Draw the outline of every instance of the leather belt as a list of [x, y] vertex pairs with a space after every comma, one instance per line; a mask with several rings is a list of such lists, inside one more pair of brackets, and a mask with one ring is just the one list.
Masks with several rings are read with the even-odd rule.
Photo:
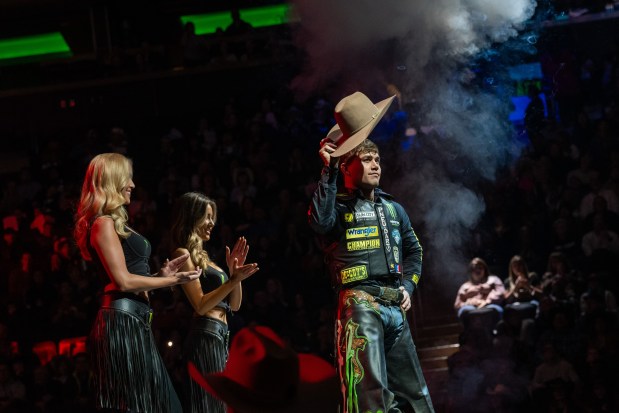
[[115, 299], [112, 297], [105, 295], [103, 297], [101, 308], [113, 309], [122, 311], [130, 314], [142, 321], [149, 327], [152, 321], [153, 312], [149, 305], [143, 302], [129, 298], [119, 298]]
[[208, 332], [213, 334], [223, 339], [224, 343], [228, 346], [230, 333], [227, 324], [220, 320], [205, 316], [194, 316], [191, 322], [191, 329], [203, 332]]
[[386, 302], [392, 305], [400, 305], [404, 297], [403, 292], [399, 289], [387, 287], [369, 286], [362, 285], [358, 285], [350, 288], [351, 289], [363, 291], [375, 297], [377, 300]]
[[224, 338], [228, 333], [228, 328], [227, 324], [220, 320], [215, 319], [210, 317], [202, 316], [194, 316], [191, 323], [191, 328], [198, 330], [204, 330], [212, 332]]

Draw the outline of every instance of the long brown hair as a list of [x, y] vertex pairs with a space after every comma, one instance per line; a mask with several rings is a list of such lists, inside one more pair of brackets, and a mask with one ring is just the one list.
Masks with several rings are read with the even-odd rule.
[[510, 290], [513, 290], [515, 287], [515, 283], [517, 276], [512, 267], [516, 264], [522, 264], [522, 271], [527, 278], [529, 278], [529, 273], [527, 265], [523, 258], [519, 255], [514, 255], [510, 260], [508, 268], [508, 275]]
[[132, 178], [132, 161], [119, 153], [104, 153], [96, 156], [92, 159], [87, 169], [83, 182], [80, 199], [75, 217], [74, 237], [84, 259], [91, 260], [91, 255], [88, 249], [88, 239], [89, 227], [97, 216], [108, 215], [113, 219], [116, 232], [121, 237], [126, 238], [131, 234], [125, 227], [128, 217], [124, 205], [126, 201], [122, 192]]
[[217, 211], [215, 202], [201, 193], [197, 192], [190, 192], [184, 194], [177, 200], [173, 216], [173, 222], [171, 230], [171, 242], [174, 247], [179, 247], [186, 248], [189, 252], [191, 259], [195, 266], [206, 268], [210, 259], [207, 253], [203, 248], [202, 239], [198, 236], [197, 231], [202, 224], [206, 215], [207, 207], [211, 206], [213, 213], [213, 221], [216, 221]]

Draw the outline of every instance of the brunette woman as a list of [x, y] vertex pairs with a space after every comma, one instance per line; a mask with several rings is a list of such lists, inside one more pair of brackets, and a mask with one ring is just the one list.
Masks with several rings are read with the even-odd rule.
[[[202, 243], [209, 241], [217, 218], [217, 210], [215, 202], [198, 192], [190, 192], [181, 196], [176, 205], [173, 221], [171, 240], [177, 248], [173, 253], [174, 257], [190, 256], [181, 269], [185, 271], [194, 271], [198, 268], [204, 268], [200, 278], [183, 285], [183, 289], [194, 310], [190, 331], [184, 347], [185, 361], [191, 361], [203, 374], [223, 371], [228, 355], [228, 335], [227, 314], [240, 308], [242, 297], [242, 289], [241, 282], [259, 270], [257, 264], [244, 264], [249, 248], [244, 238], [239, 238], [231, 252], [226, 246], [226, 262], [230, 276], [211, 260]], [[185, 412], [226, 412], [225, 404], [212, 396], [187, 376], [189, 393], [185, 399]]]

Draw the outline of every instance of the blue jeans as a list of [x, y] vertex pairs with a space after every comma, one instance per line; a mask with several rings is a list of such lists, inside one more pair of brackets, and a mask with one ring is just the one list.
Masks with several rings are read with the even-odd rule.
[[461, 318], [463, 314], [468, 313], [472, 311], [478, 310], [482, 310], [486, 308], [489, 309], [494, 309], [500, 315], [502, 315], [504, 310], [500, 305], [493, 304], [489, 304], [481, 308], [476, 307], [472, 305], [465, 305], [461, 307], [458, 311], [457, 316], [458, 314], [458, 318]]
[[504, 309], [500, 305], [494, 304], [490, 304], [480, 308], [478, 308], [472, 305], [465, 305], [458, 310], [458, 317], [462, 322], [465, 328], [473, 327], [478, 328], [482, 328], [490, 332], [494, 329], [496, 325], [502, 318]]
[[398, 305], [385, 305], [380, 303], [371, 295], [363, 291], [348, 289], [339, 293], [336, 333], [337, 358], [343, 399], [341, 413], [389, 412], [394, 413], [411, 411], [420, 412], [434, 412], [427, 386], [424, 378], [408, 324], [403, 312]]

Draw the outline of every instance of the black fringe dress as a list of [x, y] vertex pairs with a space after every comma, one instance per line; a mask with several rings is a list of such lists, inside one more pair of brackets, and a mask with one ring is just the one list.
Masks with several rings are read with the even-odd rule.
[[[220, 320], [204, 316], [194, 315], [189, 333], [184, 345], [184, 357], [186, 362], [190, 361], [194, 363], [199, 371], [203, 374], [221, 372], [225, 367], [228, 355], [228, 325]], [[203, 412], [214, 413], [226, 413], [226, 407], [223, 402], [211, 395], [187, 375], [188, 381], [186, 388], [189, 394], [184, 398], [185, 402], [184, 409], [186, 413], [199, 413]], [[200, 278], [202, 290], [205, 294], [212, 291], [228, 280], [226, 273], [208, 265]], [[228, 311], [230, 307], [227, 301], [223, 301], [216, 306]]]
[[[113, 291], [103, 293], [102, 302], [89, 337], [89, 348], [94, 376], [96, 408], [100, 410], [123, 412], [163, 413], [182, 412], [181, 404], [157, 348], [151, 328], [152, 310], [147, 299], [136, 294]], [[120, 239], [129, 273], [151, 277], [148, 262], [151, 251], [151, 246], [147, 239], [133, 231], [127, 239]], [[91, 247], [91, 255], [102, 271], [103, 267], [96, 253]], [[105, 282], [110, 282], [104, 272]]]

